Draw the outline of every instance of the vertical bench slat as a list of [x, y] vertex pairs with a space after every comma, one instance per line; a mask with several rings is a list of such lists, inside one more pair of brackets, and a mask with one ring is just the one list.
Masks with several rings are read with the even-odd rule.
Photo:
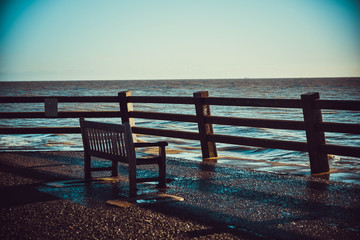
[[103, 149], [103, 145], [100, 143], [102, 142], [101, 129], [96, 129], [96, 132], [98, 141], [98, 145], [99, 151], [103, 152], [104, 151]]
[[116, 141], [117, 139], [116, 144], [116, 152], [119, 156], [123, 156], [122, 152], [120, 151], [122, 150], [121, 147], [121, 141], [120, 143], [121, 139], [121, 134], [117, 133], [115, 133], [116, 135]]
[[109, 153], [108, 142], [107, 136], [107, 132], [106, 130], [102, 130], [102, 136], [104, 144], [103, 145], [105, 150], [103, 150], [107, 153]]
[[104, 151], [103, 145], [101, 144], [102, 142], [102, 138], [101, 134], [102, 130], [100, 129], [96, 129], [97, 136], [98, 142], [98, 148], [99, 148], [98, 150], [102, 152]]
[[113, 141], [112, 145], [113, 143], [113, 150], [114, 154], [118, 155], [119, 156], [120, 156], [119, 152], [118, 139], [118, 135], [115, 131], [112, 136]]
[[110, 131], [105, 131], [107, 146], [109, 155], [110, 154], [112, 154], [111, 139], [111, 135]]
[[97, 147], [97, 138], [95, 129], [91, 129], [93, 128], [89, 129], [91, 130], [93, 141], [93, 146], [92, 150], [98, 150]]
[[120, 147], [121, 151], [121, 155], [123, 156], [126, 156], [127, 152], [126, 154], [126, 149], [124, 143], [124, 135], [122, 132], [120, 135], [119, 141], [120, 139], [119, 145], [120, 143], [121, 149]]
[[98, 146], [97, 148], [98, 144], [98, 142], [95, 129], [91, 128], [91, 130], [94, 140], [94, 146], [93, 150], [95, 151], [98, 150]]
[[92, 134], [93, 144], [92, 150], [97, 150], [97, 138], [96, 134], [95, 129], [90, 128], [91, 134]]
[[109, 131], [105, 130], [104, 131], [104, 140], [106, 148], [106, 152], [110, 154], [111, 154], [110, 142], [109, 135]]
[[95, 139], [93, 131], [93, 129], [89, 128], [87, 131], [89, 135], [89, 141], [90, 149], [94, 150], [95, 148], [95, 144], [96, 146], [95, 141]]
[[111, 131], [108, 132], [109, 146], [110, 150], [110, 154], [115, 155], [116, 155], [114, 152], [113, 142], [117, 140], [113, 139], [113, 132]]
[[117, 152], [118, 147], [117, 146], [117, 140], [116, 133], [114, 132], [111, 133], [111, 137], [112, 153], [114, 155], [119, 155]]
[[92, 135], [90, 131], [90, 129], [87, 130], [88, 140], [88, 144], [90, 149], [92, 149], [92, 145], [93, 147], [92, 142]]
[[109, 142], [111, 149], [111, 154], [116, 155], [117, 155], [115, 151], [115, 147], [114, 142], [115, 144], [117, 140], [116, 139], [115, 137], [114, 139], [115, 134], [114, 132], [110, 132], [109, 137], [110, 142]]
[[89, 130], [91, 134], [93, 142], [92, 150], [96, 150], [97, 148], [97, 141], [96, 137], [95, 130], [91, 128], [89, 128]]

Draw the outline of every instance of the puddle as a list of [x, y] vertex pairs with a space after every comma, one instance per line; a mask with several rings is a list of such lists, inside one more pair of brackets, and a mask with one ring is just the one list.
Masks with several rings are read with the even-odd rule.
[[79, 186], [83, 186], [84, 184], [95, 183], [116, 183], [122, 181], [126, 182], [128, 179], [129, 178], [115, 177], [107, 177], [103, 178], [94, 178], [90, 180], [69, 180], [53, 182], [44, 183], [44, 185], [51, 187], [59, 188], [68, 187]]
[[144, 205], [160, 204], [164, 203], [173, 202], [181, 202], [185, 199], [179, 196], [159, 193], [161, 194], [159, 194], [141, 195], [136, 197], [130, 198], [119, 199], [106, 201], [106, 203], [112, 205], [120, 207], [131, 207], [137, 205], [139, 206]]
[[61, 188], [66, 187], [81, 186], [90, 181], [80, 180], [65, 180], [67, 181], [63, 181], [53, 182], [45, 183], [43, 184], [50, 187]]

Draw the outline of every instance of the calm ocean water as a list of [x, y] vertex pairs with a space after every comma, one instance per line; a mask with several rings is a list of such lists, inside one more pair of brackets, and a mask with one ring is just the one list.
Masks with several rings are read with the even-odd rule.
[[[308, 79], [237, 79], [215, 80], [169, 80], [115, 81], [80, 81], [6, 82], [0, 82], [0, 96], [116, 96], [119, 91], [131, 91], [133, 96], [178, 96], [191, 97], [195, 91], [208, 91], [210, 96], [217, 97], [276, 98], [299, 99], [301, 94], [312, 92], [319, 92], [321, 99], [348, 100], [360, 100], [360, 78], [334, 78]], [[236, 165], [257, 170], [287, 174], [309, 174], [309, 161], [306, 153], [290, 151], [221, 144], [217, 144], [219, 158], [217, 162]], [[81, 136], [73, 134], [43, 134], [39, 135], [0, 135], [0, 151], [23, 150], [55, 151], [60, 150], [82, 150]], [[302, 110], [291, 109], [211, 106], [212, 115], [265, 119], [302, 120]], [[299, 141], [305, 141], [305, 132], [297, 131], [215, 125], [215, 133], [240, 136]], [[331, 170], [330, 179], [360, 184], [360, 159], [340, 156], [330, 156]], [[173, 157], [201, 161], [200, 142], [187, 140], [144, 136], [138, 136], [139, 141], [165, 140], [169, 142], [169, 152], [168, 156]], [[69, 126], [78, 126], [78, 119], [5, 119], [0, 121], [0, 127]], [[186, 123], [140, 119], [135, 119], [136, 126], [191, 131], [197, 131], [197, 125], [192, 123]], [[174, 105], [170, 107], [165, 104], [134, 104], [134, 110], [176, 113], [195, 114], [194, 105]], [[323, 110], [323, 119], [327, 122], [333, 122], [360, 123], [360, 111], [345, 111]], [[73, 104], [59, 103], [59, 111], [112, 110], [119, 110], [118, 104], [105, 103], [101, 104]], [[327, 133], [327, 143], [355, 146], [360, 146], [360, 136], [351, 134], [337, 134]], [[15, 111], [43, 111], [43, 104], [0, 104], [0, 112]], [[96, 119], [100, 121], [120, 122], [119, 119]]]

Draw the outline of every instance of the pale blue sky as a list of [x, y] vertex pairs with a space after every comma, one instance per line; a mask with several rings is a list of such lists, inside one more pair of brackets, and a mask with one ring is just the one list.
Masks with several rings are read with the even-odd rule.
[[145, 79], [191, 79], [208, 78], [321, 77], [360, 76], [360, 3], [354, 0], [111, 0], [0, 0], [1, 7], [0, 34], [0, 80], [40, 80]]

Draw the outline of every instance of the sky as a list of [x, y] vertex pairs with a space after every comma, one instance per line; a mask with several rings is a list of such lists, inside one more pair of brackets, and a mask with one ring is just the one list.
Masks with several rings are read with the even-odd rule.
[[0, 0], [0, 81], [35, 80], [103, 80], [164, 79], [262, 78], [327, 77], [360, 77], [360, 0], [354, 0], [111, 0]]

